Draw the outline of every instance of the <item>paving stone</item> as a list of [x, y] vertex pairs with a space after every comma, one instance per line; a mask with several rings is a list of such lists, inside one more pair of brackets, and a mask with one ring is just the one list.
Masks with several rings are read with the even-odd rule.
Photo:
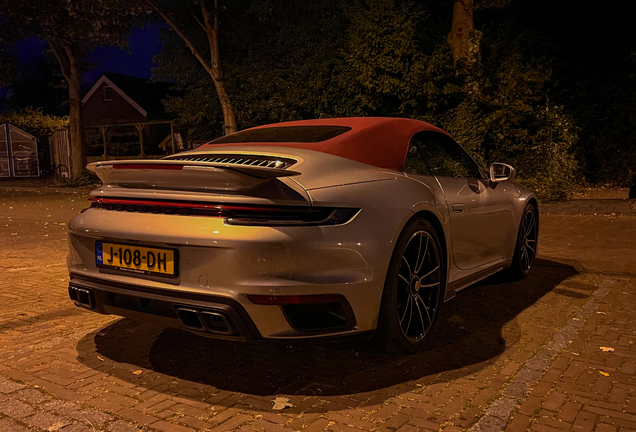
[[60, 429], [60, 432], [95, 432], [96, 430], [94, 427], [89, 424], [85, 422], [76, 422], [71, 424]]
[[13, 396], [19, 399], [32, 404], [40, 404], [47, 401], [51, 399], [51, 397], [35, 389], [26, 388], [17, 392]]
[[1, 377], [0, 378], [0, 393], [10, 393], [25, 387], [25, 385], [8, 380]]
[[28, 428], [24, 426], [19, 424], [14, 420], [10, 418], [4, 418], [0, 420], [0, 431], [5, 432], [29, 432]]
[[10, 417], [15, 418], [21, 418], [26, 417], [32, 414], [34, 410], [31, 406], [17, 400], [10, 399], [0, 403], [0, 412]]
[[22, 421], [25, 423], [38, 428], [46, 430], [50, 432], [54, 432], [59, 430], [65, 426], [70, 425], [72, 421], [58, 415], [53, 414], [46, 412], [40, 412], [30, 417], [24, 418]]
[[114, 422], [109, 425], [107, 430], [110, 432], [136, 432], [140, 431], [140, 429], [132, 424], [121, 420], [119, 420]]

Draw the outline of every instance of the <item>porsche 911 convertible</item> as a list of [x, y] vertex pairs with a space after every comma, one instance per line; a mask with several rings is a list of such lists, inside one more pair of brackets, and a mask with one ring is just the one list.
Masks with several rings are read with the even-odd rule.
[[195, 149], [156, 160], [104, 161], [88, 165], [104, 183], [90, 194], [90, 206], [69, 221], [69, 295], [76, 305], [97, 312], [156, 322], [212, 337], [239, 340], [334, 340], [348, 337], [373, 338], [392, 351], [414, 352], [421, 348], [437, 317], [441, 304], [459, 291], [503, 269], [513, 278], [524, 278], [531, 270], [537, 249], [538, 231], [537, 198], [514, 180], [515, 170], [509, 165], [494, 162], [486, 173], [452, 137], [442, 130], [422, 121], [393, 118], [345, 118], [288, 122], [257, 127], [230, 134]]

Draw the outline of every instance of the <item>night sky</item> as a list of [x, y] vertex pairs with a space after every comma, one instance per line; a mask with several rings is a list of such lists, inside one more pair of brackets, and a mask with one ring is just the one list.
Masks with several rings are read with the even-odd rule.
[[[149, 24], [143, 28], [133, 28], [128, 39], [129, 45], [128, 52], [115, 47], [100, 47], [89, 52], [86, 58], [87, 62], [96, 66], [83, 74], [82, 84], [85, 91], [104, 73], [110, 72], [146, 78], [150, 78], [153, 65], [152, 58], [159, 53], [161, 46], [158, 40], [162, 24]], [[47, 43], [34, 37], [21, 40], [7, 51], [13, 56], [24, 66], [44, 56]], [[9, 88], [5, 87], [0, 90], [0, 101], [5, 98]]]

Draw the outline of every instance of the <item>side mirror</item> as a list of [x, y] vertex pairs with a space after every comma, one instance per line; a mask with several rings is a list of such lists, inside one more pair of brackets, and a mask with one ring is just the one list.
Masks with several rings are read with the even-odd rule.
[[516, 174], [516, 170], [510, 165], [496, 162], [490, 165], [490, 181], [494, 183], [505, 181], [511, 181], [515, 178]]

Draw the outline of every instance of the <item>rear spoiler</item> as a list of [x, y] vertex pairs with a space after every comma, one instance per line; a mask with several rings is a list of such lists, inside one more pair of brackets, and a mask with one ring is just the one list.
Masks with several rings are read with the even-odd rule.
[[132, 160], [102, 161], [87, 165], [87, 169], [96, 173], [105, 185], [113, 185], [125, 187], [185, 190], [220, 190], [233, 191], [255, 187], [261, 183], [279, 178], [300, 175], [300, 172], [272, 167], [255, 166], [199, 161], [170, 160], [162, 159], [160, 160]]
[[99, 175], [101, 169], [131, 169], [154, 170], [158, 169], [177, 170], [187, 169], [191, 167], [207, 167], [225, 169], [239, 172], [251, 176], [265, 179], [269, 178], [295, 176], [302, 174], [299, 172], [274, 168], [213, 162], [188, 161], [176, 160], [160, 160], [152, 159], [150, 160], [129, 160], [103, 161], [92, 163], [87, 165], [87, 169], [94, 172]]

